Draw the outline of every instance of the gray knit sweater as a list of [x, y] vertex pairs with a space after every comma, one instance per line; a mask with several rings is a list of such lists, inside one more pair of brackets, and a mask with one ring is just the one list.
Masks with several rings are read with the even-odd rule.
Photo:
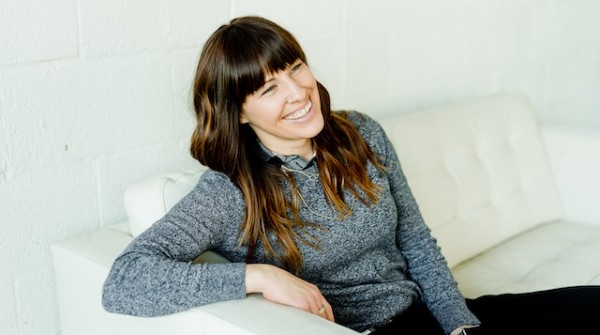
[[[298, 242], [304, 261], [299, 277], [317, 285], [333, 308], [336, 322], [359, 331], [382, 324], [408, 307], [414, 301], [424, 301], [447, 333], [461, 325], [479, 323], [473, 314], [468, 310], [436, 242], [423, 220], [403, 174], [394, 149], [379, 124], [368, 116], [351, 111], [348, 116], [387, 169], [382, 173], [369, 163], [368, 172], [371, 178], [385, 190], [376, 205], [366, 206], [348, 192], [344, 198], [352, 209], [352, 215], [340, 221], [336, 219], [338, 213], [328, 205], [318, 178], [313, 177], [318, 173], [316, 164], [310, 164], [303, 172], [294, 174], [304, 202], [300, 212], [302, 220], [320, 223], [325, 229], [308, 228], [307, 232], [318, 238], [321, 247], [317, 250]], [[246, 249], [239, 246], [239, 228], [243, 218], [245, 205], [241, 191], [222, 173], [208, 170], [201, 177], [195, 188], [149, 229], [134, 239], [114, 263], [104, 285], [103, 302], [105, 309], [111, 312], [142, 316], [158, 316], [185, 310], [201, 305], [225, 300], [245, 298], [245, 265]], [[227, 258], [232, 263], [222, 264], [193, 264], [192, 260], [207, 250], [213, 250]], [[262, 262], [260, 246], [253, 262]], [[276, 261], [267, 261], [278, 266]]]

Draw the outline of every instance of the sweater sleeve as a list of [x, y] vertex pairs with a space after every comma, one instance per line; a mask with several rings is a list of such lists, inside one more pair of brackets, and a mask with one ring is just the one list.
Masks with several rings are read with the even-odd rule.
[[238, 190], [227, 178], [212, 171], [207, 171], [201, 178], [196, 187], [177, 204], [162, 218], [132, 241], [119, 257], [114, 262], [103, 287], [103, 306], [109, 312], [139, 316], [160, 316], [185, 310], [208, 303], [245, 297], [245, 263], [213, 264], [197, 264], [191, 263], [195, 258], [218, 243], [220, 232], [227, 229], [238, 229], [243, 209], [243, 201]]
[[437, 242], [422, 217], [417, 203], [408, 184], [394, 147], [382, 128], [376, 121], [367, 117], [365, 125], [365, 133], [374, 150], [379, 154], [386, 168], [392, 194], [396, 203], [398, 215], [397, 243], [408, 265], [408, 275], [421, 287], [422, 299], [436, 318], [447, 334], [461, 325], [476, 325], [480, 324], [479, 320], [470, 312], [460, 292]]

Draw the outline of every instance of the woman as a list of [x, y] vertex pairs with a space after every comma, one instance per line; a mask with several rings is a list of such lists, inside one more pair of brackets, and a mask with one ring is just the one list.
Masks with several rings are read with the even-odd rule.
[[[332, 112], [327, 90], [315, 79], [299, 44], [289, 32], [272, 22], [260, 17], [240, 17], [216, 30], [203, 47], [193, 89], [197, 125], [192, 137], [191, 154], [201, 163], [209, 167], [193, 190], [148, 230], [135, 239], [115, 262], [104, 286], [103, 303], [107, 311], [143, 316], [163, 315], [218, 301], [244, 298], [248, 293], [261, 292], [267, 300], [299, 308], [365, 333], [384, 334], [417, 329], [419, 334], [460, 334], [525, 333], [514, 328], [517, 313], [507, 313], [516, 306], [532, 306], [568, 294], [574, 298], [591, 297], [586, 308], [598, 312], [598, 292], [593, 288], [568, 289], [523, 295], [495, 296], [466, 301], [462, 296], [435, 241], [422, 219], [392, 146], [378, 123], [359, 112]], [[230, 264], [191, 264], [192, 260], [207, 250], [214, 250], [230, 260]], [[552, 327], [544, 315], [530, 323]], [[569, 309], [561, 307], [554, 312], [561, 314]]]

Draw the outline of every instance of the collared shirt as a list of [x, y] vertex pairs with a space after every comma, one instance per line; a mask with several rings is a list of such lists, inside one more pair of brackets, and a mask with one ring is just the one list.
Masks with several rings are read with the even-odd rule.
[[314, 152], [309, 160], [307, 160], [303, 157], [299, 155], [280, 155], [273, 152], [265, 146], [259, 141], [258, 141], [262, 156], [265, 161], [270, 161], [274, 163], [283, 164], [288, 168], [294, 170], [304, 170], [311, 166], [315, 162], [316, 152]]

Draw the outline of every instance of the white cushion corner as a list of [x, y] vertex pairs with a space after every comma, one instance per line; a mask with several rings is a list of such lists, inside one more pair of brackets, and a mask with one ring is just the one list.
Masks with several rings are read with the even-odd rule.
[[134, 238], [147, 229], [155, 222], [165, 215], [177, 202], [193, 189], [201, 175], [206, 170], [206, 166], [195, 169], [163, 174], [154, 176], [133, 184], [125, 189], [123, 199], [126, 213], [129, 218], [131, 233]]

